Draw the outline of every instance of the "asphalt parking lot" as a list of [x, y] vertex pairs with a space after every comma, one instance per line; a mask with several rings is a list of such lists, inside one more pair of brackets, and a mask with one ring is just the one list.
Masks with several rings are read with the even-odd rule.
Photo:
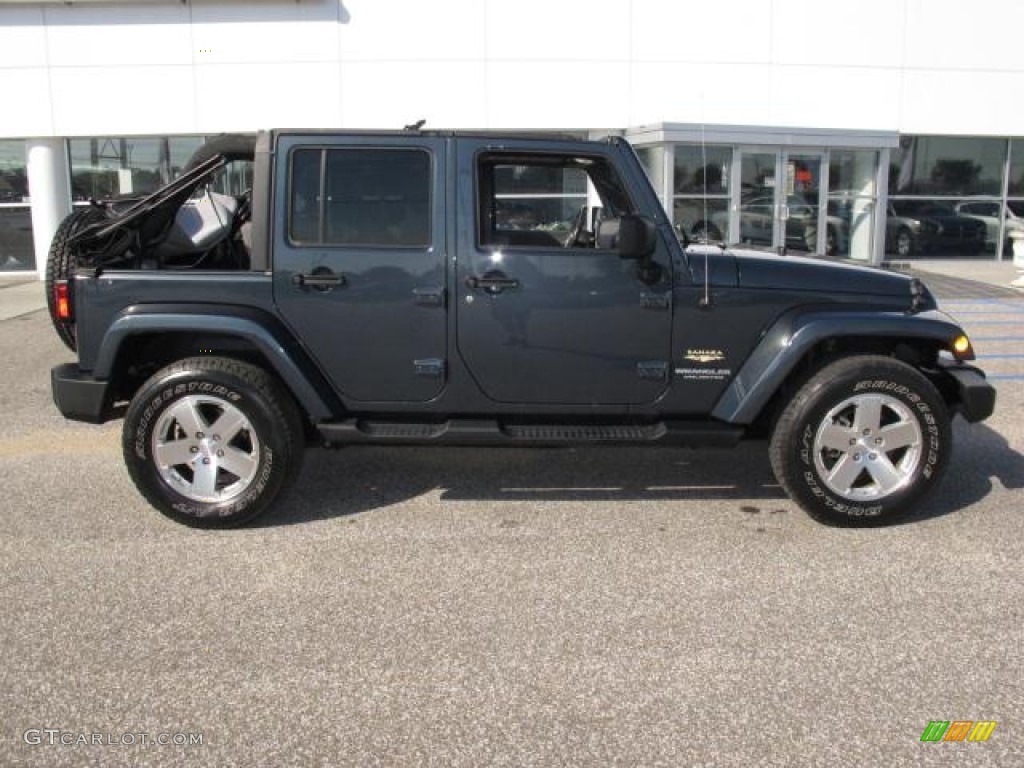
[[[204, 533], [174, 525], [149, 508], [132, 488], [120, 458], [119, 423], [94, 427], [62, 421], [50, 402], [48, 368], [69, 358], [41, 311], [0, 322], [0, 478], [4, 490], [0, 523], [0, 765], [433, 766], [809, 766], [1024, 765], [1024, 596], [1022, 527], [1024, 474], [1024, 300], [971, 298], [945, 304], [966, 325], [999, 389], [998, 413], [984, 425], [957, 424], [954, 462], [938, 493], [904, 524], [860, 531], [816, 524], [784, 497], [772, 478], [763, 443], [723, 452], [611, 447], [578, 450], [356, 449], [310, 452], [296, 491], [257, 527]], [[920, 743], [930, 720], [997, 721], [985, 743]], [[202, 745], [142, 745], [140, 735], [201, 734]], [[96, 733], [104, 744], [60, 744]]]

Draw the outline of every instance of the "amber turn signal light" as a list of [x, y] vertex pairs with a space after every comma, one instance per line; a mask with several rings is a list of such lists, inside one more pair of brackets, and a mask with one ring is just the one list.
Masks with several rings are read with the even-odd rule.
[[958, 359], [965, 360], [974, 360], [974, 354], [973, 349], [969, 339], [966, 335], [962, 334], [954, 339], [951, 346], [953, 352]]

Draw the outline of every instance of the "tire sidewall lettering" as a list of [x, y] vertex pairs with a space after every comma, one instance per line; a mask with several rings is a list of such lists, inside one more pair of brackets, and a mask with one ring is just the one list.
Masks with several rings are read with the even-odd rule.
[[[247, 398], [245, 394], [223, 383], [207, 379], [195, 379], [186, 381], [169, 382], [145, 397], [145, 403], [138, 415], [133, 433], [132, 448], [135, 455], [143, 464], [141, 470], [148, 482], [176, 513], [188, 519], [230, 517], [244, 512], [280, 480], [274, 442], [278, 439], [264, 417], [263, 408]], [[226, 502], [205, 504], [186, 499], [163, 481], [150, 450], [153, 433], [161, 418], [174, 403], [186, 396], [213, 396], [237, 406], [245, 413], [257, 431], [261, 446], [260, 466], [254, 479], [241, 495]]]
[[[922, 495], [939, 475], [938, 470], [943, 460], [943, 427], [928, 398], [912, 385], [888, 378], [876, 377], [855, 379], [848, 384], [829, 389], [818, 396], [812, 395], [805, 403], [804, 415], [798, 422], [797, 438], [791, 442], [792, 457], [795, 461], [799, 479], [809, 501], [829, 512], [831, 516], [855, 518], [877, 517], [886, 512], [888, 506], [901, 504], [906, 497]], [[922, 455], [913, 476], [907, 486], [882, 500], [860, 503], [837, 496], [824, 486], [814, 461], [814, 440], [824, 417], [833, 407], [847, 397], [874, 393], [883, 394], [897, 400], [908, 407], [922, 433]]]

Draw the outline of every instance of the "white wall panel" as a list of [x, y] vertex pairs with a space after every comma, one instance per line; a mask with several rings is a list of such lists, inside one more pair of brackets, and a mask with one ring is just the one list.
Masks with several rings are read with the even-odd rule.
[[900, 130], [905, 133], [985, 135], [1024, 135], [1024, 111], [1014, 104], [1019, 94], [1024, 93], [1024, 73], [988, 73], [981, 79], [976, 72], [928, 71], [910, 70], [905, 75], [902, 103], [903, 113], [900, 122]]
[[756, 124], [762, 115], [770, 113], [771, 68], [763, 65], [748, 64], [648, 63], [637, 63], [632, 68], [632, 96], [629, 114], [624, 122], [620, 120], [620, 125], [639, 125], [666, 121], [691, 123]]
[[575, 129], [624, 127], [623, 117], [628, 116], [629, 92], [629, 75], [627, 67], [617, 64], [596, 64], [572, 62], [493, 62], [488, 65], [486, 96], [488, 125], [494, 128], [530, 129], [534, 128]]
[[41, 67], [36, 68], [0, 68], [0, 89], [6, 106], [0, 114], [0, 135], [12, 137], [47, 136], [53, 134], [53, 124], [51, 111], [51, 97], [47, 70]]
[[[953, 2], [949, 0], [905, 0], [909, 3], [906, 24], [907, 53], [905, 64], [908, 68], [1024, 70], [1024, 59], [1021, 48], [1024, 37], [1024, 4], [1015, 0], [972, 0], [968, 2]], [[984, 89], [988, 76], [981, 73], [977, 82]]]
[[633, 16], [631, 31], [633, 55], [637, 61], [670, 61], [743, 63], [750, 62], [769, 62], [771, 54], [772, 26], [772, 3], [765, 0], [715, 0], [711, 2], [667, 2], [663, 0], [633, 0]]
[[630, 3], [619, 0], [487, 0], [487, 55], [490, 60], [567, 61], [627, 61], [629, 57]]
[[773, 11], [772, 62], [808, 66], [900, 67], [903, 56], [903, 37], [906, 0], [858, 0], [854, 2], [823, 2], [819, 0], [775, 0], [771, 4]]
[[85, 136], [96, 135], [188, 133], [195, 132], [195, 104], [192, 69], [187, 66], [132, 66], [126, 67], [68, 67], [52, 69], [50, 77], [53, 96], [54, 130], [59, 136]]
[[195, 61], [199, 64], [262, 62], [288, 63], [297, 62], [336, 61], [338, 57], [338, 22], [340, 5], [328, 2], [260, 4], [257, 12], [250, 4], [236, 3], [208, 5], [195, 3], [191, 6], [193, 48]]
[[354, 62], [343, 65], [341, 73], [342, 126], [353, 128], [399, 129], [420, 119], [426, 119], [428, 128], [487, 127], [487, 90], [483, 63], [420, 62], [415, 66], [393, 62]]
[[485, 21], [487, 4], [479, 0], [434, 0], [430, 2], [412, 2], [408, 0], [345, 0], [344, 7], [346, 12], [339, 25], [342, 60], [382, 61], [480, 60], [485, 56]]
[[[631, 0], [264, 0], [248, 3], [197, 0], [187, 3], [33, 5], [0, 8], [0, 83], [14, 108], [0, 115], [0, 136], [204, 132], [286, 125], [390, 127], [424, 117], [435, 127], [616, 128], [661, 121], [834, 128], [874, 128], [912, 132], [1024, 136], [1024, 111], [1013, 106], [1024, 76], [1019, 34], [1024, 28], [1024, 4], [1002, 0], [861, 0], [854, 4], [812, 0], [716, 0], [712, 2]], [[96, 103], [98, 82], [119, 92]]]
[[766, 122], [770, 125], [833, 128], [897, 130], [899, 120], [900, 78], [883, 69], [776, 65], [772, 68], [771, 109]]
[[191, 64], [192, 56], [188, 10], [190, 6], [169, 4], [142, 7], [122, 6], [47, 6], [44, 11], [47, 26], [48, 60], [52, 67], [82, 66]]
[[0, 7], [0, 67], [23, 67], [46, 66], [47, 62], [42, 9], [37, 7]]
[[195, 68], [196, 131], [206, 133], [229, 131], [250, 131], [278, 127], [330, 128], [340, 124], [338, 67], [335, 63], [250, 64], [201, 65]]

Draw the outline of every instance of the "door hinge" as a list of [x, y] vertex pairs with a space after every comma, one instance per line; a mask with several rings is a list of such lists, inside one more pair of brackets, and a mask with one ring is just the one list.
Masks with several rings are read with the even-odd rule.
[[433, 358], [427, 359], [418, 359], [413, 361], [415, 375], [434, 378], [443, 377], [445, 373], [446, 365], [445, 359]]
[[637, 364], [637, 374], [640, 379], [649, 380], [663, 381], [667, 380], [668, 370], [668, 363], [665, 361], [642, 361]]
[[640, 296], [640, 306], [642, 309], [663, 310], [669, 309], [670, 305], [670, 292], [663, 293], [642, 293]]
[[446, 290], [443, 288], [417, 288], [413, 290], [415, 304], [419, 306], [443, 308], [446, 304]]

